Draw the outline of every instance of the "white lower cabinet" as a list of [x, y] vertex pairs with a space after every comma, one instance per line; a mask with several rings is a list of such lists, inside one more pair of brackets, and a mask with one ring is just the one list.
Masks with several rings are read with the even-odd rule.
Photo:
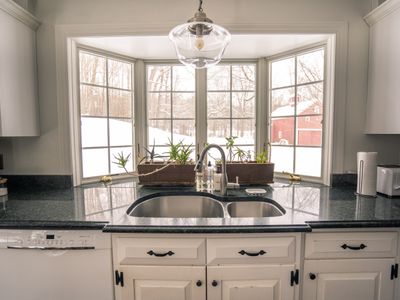
[[212, 266], [207, 268], [207, 300], [293, 300], [295, 296], [295, 285], [291, 286], [292, 271], [294, 271], [294, 265], [251, 265], [247, 266]]
[[[116, 290], [116, 298], [123, 300], [202, 300], [206, 299], [206, 275], [205, 267], [193, 266], [124, 266], [119, 268], [117, 276], [119, 279], [119, 284]], [[121, 279], [121, 274], [123, 274]]]
[[304, 264], [303, 281], [303, 300], [394, 300], [394, 280], [391, 279], [391, 270], [395, 263], [395, 259], [350, 259], [346, 260], [306, 260]]

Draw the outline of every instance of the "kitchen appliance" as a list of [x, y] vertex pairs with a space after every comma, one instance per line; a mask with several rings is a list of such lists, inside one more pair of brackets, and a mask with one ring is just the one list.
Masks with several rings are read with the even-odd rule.
[[400, 164], [396, 164], [394, 165], [378, 165], [377, 170], [377, 192], [390, 196], [400, 196]]
[[377, 192], [376, 188], [377, 176], [377, 152], [357, 152], [357, 194], [364, 196], [368, 196], [375, 197]]
[[50, 230], [0, 230], [0, 298], [6, 300], [86, 300], [90, 299], [103, 300], [113, 299], [113, 288], [111, 242], [111, 238], [109, 234], [98, 231], [72, 231]]

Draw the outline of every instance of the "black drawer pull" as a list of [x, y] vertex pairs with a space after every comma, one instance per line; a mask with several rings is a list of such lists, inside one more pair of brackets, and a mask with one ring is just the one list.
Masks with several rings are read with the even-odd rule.
[[175, 254], [174, 252], [170, 251], [169, 251], [165, 253], [157, 253], [152, 250], [151, 250], [147, 252], [148, 255], [153, 256], [160, 257], [171, 256]]
[[240, 250], [242, 251], [237, 252], [242, 255], [252, 256], [255, 257], [253, 256], [258, 256], [266, 254], [267, 253], [263, 250], [258, 251], [260, 252], [247, 252], [244, 250]]
[[357, 250], [361, 250], [366, 248], [367, 246], [363, 244], [360, 244], [360, 246], [350, 246], [346, 244], [344, 244], [340, 247], [344, 249]]

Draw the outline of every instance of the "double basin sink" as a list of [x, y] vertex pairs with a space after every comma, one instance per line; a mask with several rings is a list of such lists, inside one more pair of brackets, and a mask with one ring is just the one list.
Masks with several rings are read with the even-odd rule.
[[272, 200], [259, 197], [219, 197], [214, 195], [202, 193], [194, 194], [177, 194], [159, 194], [147, 196], [141, 198], [131, 205], [127, 212], [128, 216], [137, 217], [160, 218], [245, 218], [247, 217], [252, 218], [275, 217], [284, 215], [285, 211], [281, 206]]

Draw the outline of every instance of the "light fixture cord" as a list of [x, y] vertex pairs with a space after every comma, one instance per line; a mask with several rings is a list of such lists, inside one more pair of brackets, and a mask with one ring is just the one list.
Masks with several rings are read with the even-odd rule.
[[198, 10], [199, 12], [203, 12], [203, 8], [202, 7], [203, 1], [201, 0], [199, 0], [199, 6]]

